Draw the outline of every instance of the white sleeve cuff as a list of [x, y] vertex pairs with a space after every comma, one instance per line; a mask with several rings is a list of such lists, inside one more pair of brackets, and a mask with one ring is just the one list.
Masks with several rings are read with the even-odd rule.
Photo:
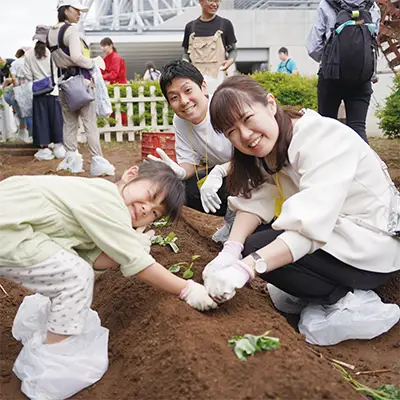
[[293, 263], [307, 254], [313, 252], [313, 241], [297, 232], [293, 231], [286, 231], [277, 237], [286, 243], [290, 250], [293, 258]]

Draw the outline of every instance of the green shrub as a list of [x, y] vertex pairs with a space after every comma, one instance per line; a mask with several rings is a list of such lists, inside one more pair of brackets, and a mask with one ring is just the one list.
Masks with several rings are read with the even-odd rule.
[[287, 106], [297, 106], [317, 110], [317, 77], [310, 77], [297, 74], [290, 75], [283, 73], [274, 73], [263, 71], [261, 72], [257, 72], [251, 75], [266, 91], [273, 94], [280, 105]]
[[391, 139], [400, 138], [400, 75], [394, 76], [393, 86], [391, 90], [391, 93], [386, 99], [384, 106], [378, 108], [376, 114], [379, 119], [379, 126], [382, 130], [385, 136]]

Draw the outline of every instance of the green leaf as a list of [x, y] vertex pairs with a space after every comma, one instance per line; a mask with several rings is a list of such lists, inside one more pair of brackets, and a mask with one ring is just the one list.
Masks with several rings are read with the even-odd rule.
[[191, 258], [192, 261], [195, 261], [201, 258], [201, 256], [199, 255], [193, 255]]
[[164, 240], [161, 235], [157, 235], [153, 236], [151, 240], [151, 244], [158, 244], [164, 246], [165, 244], [164, 245]]
[[172, 222], [171, 221], [169, 217], [162, 217], [153, 222], [153, 225], [156, 227], [165, 227], [170, 226]]
[[189, 279], [193, 277], [193, 271], [189, 270], [185, 270], [185, 272], [183, 274], [183, 278], [185, 279]]
[[173, 264], [175, 265], [171, 265], [168, 269], [170, 272], [174, 273], [178, 273], [180, 271], [181, 267], [179, 264]]
[[169, 244], [170, 243], [175, 239], [176, 241], [177, 237], [176, 234], [174, 232], [170, 232], [164, 239], [165, 244]]

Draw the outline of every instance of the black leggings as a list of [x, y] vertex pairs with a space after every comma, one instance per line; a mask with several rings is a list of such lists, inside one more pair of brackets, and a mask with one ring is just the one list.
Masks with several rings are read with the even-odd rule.
[[[306, 255], [295, 262], [269, 272], [258, 275], [264, 280], [272, 284], [287, 293], [315, 304], [333, 304], [354, 289], [360, 289], [364, 290], [375, 289], [384, 284], [390, 279], [392, 273], [380, 273], [361, 270], [351, 266], [337, 259], [333, 256], [320, 249], [313, 253]], [[274, 241], [282, 232], [274, 230], [268, 225], [261, 225], [253, 235], [249, 236], [245, 243], [243, 255], [244, 257]]]

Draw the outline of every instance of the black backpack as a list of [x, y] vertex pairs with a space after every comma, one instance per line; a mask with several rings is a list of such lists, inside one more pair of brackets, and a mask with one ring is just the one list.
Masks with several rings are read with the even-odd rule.
[[369, 81], [375, 72], [377, 56], [377, 44], [375, 36], [370, 31], [369, 26], [373, 27], [370, 10], [375, 0], [367, 0], [358, 6], [350, 6], [342, 0], [327, 0], [328, 4], [336, 11], [336, 22], [331, 34], [324, 48], [321, 65], [320, 74], [324, 79], [339, 80], [346, 83], [357, 84], [363, 83]]

